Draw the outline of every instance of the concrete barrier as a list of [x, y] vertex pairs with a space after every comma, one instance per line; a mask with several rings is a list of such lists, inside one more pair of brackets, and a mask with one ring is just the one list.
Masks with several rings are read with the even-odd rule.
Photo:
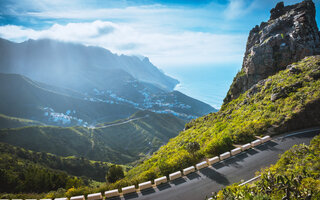
[[199, 170], [203, 168], [208, 167], [208, 163], [206, 161], [202, 161], [204, 162], [201, 162], [197, 164], [196, 165], [197, 170]]
[[84, 195], [79, 195], [81, 196], [75, 196], [70, 198], [70, 200], [85, 200], [85, 199]]
[[158, 178], [154, 180], [155, 185], [159, 185], [163, 183], [166, 183], [167, 181], [167, 177], [165, 176]]
[[119, 192], [119, 190], [118, 189], [114, 189], [116, 190], [105, 191], [105, 196], [106, 198], [118, 196], [120, 195]]
[[182, 176], [181, 171], [176, 171], [178, 172], [175, 172], [171, 174], [169, 174], [169, 179], [172, 180], [179, 178]]
[[232, 156], [237, 154], [241, 153], [241, 148], [237, 147], [239, 148], [236, 148], [232, 150], [231, 149], [231, 154]]
[[139, 186], [140, 191], [141, 190], [149, 188], [153, 187], [152, 186], [152, 185], [151, 181], [146, 181], [148, 182], [140, 183]]
[[[69, 199], [65, 197], [63, 198], [56, 198], [53, 200], [67, 200]], [[14, 200], [13, 198], [12, 200]]]
[[96, 193], [92, 194], [88, 194], [87, 196], [87, 200], [94, 200], [103, 199], [102, 194], [100, 193]]
[[271, 137], [269, 136], [263, 136], [265, 137], [261, 138], [261, 142], [264, 143], [271, 140]]
[[125, 194], [136, 192], [135, 186], [134, 185], [130, 185], [132, 186], [129, 186], [122, 188], [122, 193]]
[[193, 166], [183, 169], [183, 174], [186, 175], [191, 173], [195, 171], [195, 167]]
[[210, 158], [208, 160], [209, 165], [212, 165], [220, 161], [219, 157], [218, 156], [214, 156], [216, 157]]
[[246, 144], [241, 146], [241, 150], [243, 151], [247, 150], [251, 148], [251, 144], [249, 143]]
[[230, 157], [230, 152], [226, 152], [220, 155], [220, 160], [223, 160]]
[[252, 148], [253, 147], [257, 146], [261, 144], [261, 140], [259, 139], [256, 140], [252, 142], [251, 143]]

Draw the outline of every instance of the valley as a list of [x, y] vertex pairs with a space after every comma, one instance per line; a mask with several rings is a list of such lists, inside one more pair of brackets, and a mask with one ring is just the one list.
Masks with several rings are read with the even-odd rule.
[[[187, 67], [194, 58], [200, 63], [192, 66], [195, 70], [203, 63], [216, 57], [215, 53], [221, 56], [217, 50], [229, 52], [218, 62], [226, 63], [235, 58], [233, 46], [221, 46], [232, 34], [226, 28], [235, 29], [250, 21], [248, 16], [250, 12], [261, 13], [263, 8], [252, 7], [242, 14], [230, 13], [233, 1], [225, 3], [217, 2], [206, 3], [181, 7], [163, 3], [149, 5], [144, 2], [139, 5], [125, 7], [123, 13], [144, 11], [145, 15], [157, 14], [154, 9], [165, 9], [160, 11], [166, 14], [168, 8], [177, 10], [187, 8], [194, 12], [210, 8], [200, 15], [207, 16], [215, 4], [225, 9], [216, 22], [226, 18], [227, 27], [217, 26], [218, 32], [211, 32], [200, 25], [174, 31], [166, 31], [166, 40], [161, 40], [160, 28], [153, 30], [149, 25], [141, 36], [135, 32], [142, 27], [136, 24], [133, 29], [127, 27], [129, 22], [114, 16], [103, 22], [98, 20], [93, 22], [96, 27], [91, 27], [89, 22], [69, 17], [86, 7], [94, 6], [84, 4], [71, 12], [65, 24], [55, 18], [49, 18], [45, 23], [56, 22], [48, 29], [38, 29], [29, 21], [33, 29], [20, 26], [0, 23], [0, 194], [0, 199], [46, 199], [69, 198], [73, 200], [96, 200], [115, 196], [119, 199], [203, 199], [208, 198], [217, 199], [317, 199], [320, 195], [319, 185], [320, 171], [319, 149], [320, 103], [320, 34], [316, 21], [316, 7], [312, 0], [285, 6], [284, 2], [278, 2], [270, 11], [269, 19], [253, 27], [249, 32], [241, 68], [235, 76], [223, 101], [218, 97], [222, 108], [218, 109], [174, 89], [180, 81], [170, 76], [151, 62], [149, 58], [140, 54], [142, 49], [148, 49], [151, 57], [156, 59], [170, 52], [170, 57], [163, 57], [166, 62], [181, 59], [181, 47], [186, 55], [182, 58]], [[43, 6], [50, 10], [47, 1], [33, 9], [26, 8], [28, 17], [38, 20], [42, 13], [37, 11]], [[85, 33], [83, 44], [60, 36], [57, 32], [65, 28], [76, 38]], [[261, 180], [244, 185], [240, 183], [255, 176], [258, 170]], [[94, 10], [90, 15], [107, 15], [105, 8]], [[205, 82], [212, 77], [207, 74], [196, 78], [198, 82]], [[215, 51], [208, 51], [207, 44], [213, 39], [215, 47]], [[137, 43], [121, 44], [131, 37], [135, 37]], [[132, 54], [125, 55], [114, 49], [124, 49]], [[159, 36], [150, 47], [145, 42]], [[5, 2], [6, 8], [14, 8], [15, 3]], [[169, 29], [170, 21], [163, 15], [167, 22], [161, 26]], [[150, 37], [142, 38], [144, 34], [157, 30]], [[122, 8], [115, 6], [111, 13], [118, 13]], [[234, 27], [229, 22], [233, 21], [241, 24]], [[9, 31], [16, 40], [3, 33]], [[195, 50], [198, 55], [187, 58]], [[0, 22], [7, 16], [0, 13]], [[117, 37], [125, 32], [128, 38]], [[219, 81], [224, 80], [224, 75], [220, 74]], [[102, 47], [110, 45], [112, 51]], [[236, 21], [238, 16], [245, 22]], [[267, 6], [272, 2], [263, 1]], [[29, 35], [23, 37], [26, 30]], [[221, 37], [220, 32], [228, 36]]]

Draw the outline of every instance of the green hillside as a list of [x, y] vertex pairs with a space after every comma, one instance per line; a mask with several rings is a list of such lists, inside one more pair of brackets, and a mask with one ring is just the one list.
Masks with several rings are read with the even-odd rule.
[[[108, 170], [108, 168], [113, 164], [105, 162], [88, 160], [88, 159], [81, 157], [73, 157], [75, 156], [65, 157], [57, 156], [53, 154], [41, 152], [37, 152], [14, 146], [4, 143], [0, 143], [1, 156], [5, 154], [10, 157], [9, 158], [22, 159], [26, 161], [31, 162], [38, 164], [47, 168], [64, 171], [71, 175], [76, 176], [81, 176], [89, 178], [97, 181], [104, 182], [106, 173]], [[1, 162], [3, 164], [8, 162], [3, 156]], [[1, 169], [6, 169], [5, 167]]]
[[184, 127], [184, 121], [172, 115], [164, 114], [157, 114], [145, 111], [141, 111], [127, 120], [121, 121], [126, 123], [117, 124], [115, 121], [112, 126], [95, 128], [75, 127], [70, 127], [66, 128], [50, 126], [34, 126], [0, 130], [0, 141], [6, 143], [25, 148], [34, 151], [51, 153], [61, 156], [71, 156], [84, 157], [91, 160], [103, 161], [121, 164], [127, 164], [136, 161], [157, 150], [160, 146], [164, 144], [171, 138], [176, 136]]
[[6, 74], [0, 73], [0, 92], [1, 96], [0, 107], [0, 113], [12, 117], [16, 117], [36, 120], [48, 124], [52, 124], [57, 125], [55, 119], [49, 120], [49, 116], [44, 115], [50, 110], [55, 113], [62, 114], [66, 113], [67, 110], [76, 112], [69, 115], [73, 117], [73, 119], [71, 119], [69, 124], [65, 124], [61, 123], [60, 125], [65, 126], [77, 125], [80, 119], [84, 122], [92, 123], [99, 122], [111, 121], [127, 117], [138, 110], [123, 104], [109, 104], [101, 102], [94, 102], [81, 99], [73, 92], [59, 90], [44, 84], [38, 83], [24, 76], [15, 74]]
[[84, 185], [85, 183], [84, 179], [71, 176], [65, 172], [60, 170], [56, 170], [47, 167], [49, 166], [47, 165], [67, 163], [60, 160], [60, 163], [56, 162], [59, 160], [50, 160], [51, 163], [43, 164], [44, 160], [50, 158], [54, 157], [50, 157], [44, 158], [49, 155], [44, 153], [37, 154], [33, 152], [28, 152], [20, 148], [15, 148], [11, 146], [0, 143], [1, 154], [0, 155], [0, 193], [6, 192], [7, 193], [23, 193], [27, 192], [30, 193], [37, 193], [46, 192], [63, 188], [67, 189], [73, 187], [78, 187]]
[[[266, 79], [260, 82], [254, 87], [243, 94], [238, 98], [223, 106], [219, 112], [210, 114], [206, 116], [201, 117], [186, 124], [185, 131], [181, 132], [178, 136], [170, 140], [167, 145], [162, 146], [159, 150], [153, 154], [151, 158], [128, 172], [126, 180], [123, 180], [124, 183], [146, 180], [163, 175], [167, 175], [171, 172], [182, 169], [194, 164], [205, 157], [211, 157], [232, 149], [234, 144], [242, 144], [251, 140], [257, 135], [274, 134], [311, 126], [320, 125], [320, 89], [320, 56], [308, 57], [297, 63], [292, 64], [293, 68], [281, 71], [277, 74]], [[189, 154], [185, 147], [191, 142], [196, 142], [200, 144], [200, 149], [195, 155]]]
[[261, 179], [252, 184], [240, 186], [238, 183], [225, 188], [212, 197], [212, 199], [230, 199], [234, 200], [241, 199], [255, 200], [296, 199], [320, 199], [320, 137], [318, 134], [311, 142], [310, 146], [303, 145], [295, 146], [283, 154], [278, 162], [274, 165], [260, 172]]
[[5, 128], [14, 128], [26, 126], [43, 125], [44, 125], [43, 123], [31, 120], [19, 118], [6, 116], [7, 115], [0, 114], [0, 129]]

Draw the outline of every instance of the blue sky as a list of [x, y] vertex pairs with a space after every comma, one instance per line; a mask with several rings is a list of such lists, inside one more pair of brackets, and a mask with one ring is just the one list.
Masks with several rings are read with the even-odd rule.
[[[0, 0], [0, 37], [13, 41], [20, 42], [30, 39], [48, 38], [103, 47], [110, 50], [114, 53], [149, 57], [150, 61], [171, 76], [178, 78], [182, 83], [176, 88], [188, 95], [210, 104], [216, 108], [220, 107], [234, 76], [241, 67], [247, 38], [250, 30], [256, 25], [268, 20], [270, 16], [270, 10], [280, 1], [272, 0], [129, 0]], [[290, 5], [301, 1], [295, 0], [286, 0], [284, 5]], [[314, 0], [318, 12], [320, 12], [320, 0]], [[320, 15], [317, 13], [316, 20], [320, 23]]]
[[[165, 0], [110, 0], [106, 1], [100, 0], [72, 0], [68, 1], [62, 0], [0, 0], [0, 37], [19, 42], [29, 39], [49, 38], [73, 42], [77, 42], [89, 45], [101, 46], [119, 54], [140, 55], [149, 57], [154, 64], [163, 69], [170, 67], [196, 66], [210, 66], [229, 63], [241, 65], [247, 36], [251, 28], [262, 21], [267, 21], [269, 17], [269, 10], [279, 1], [269, 0], [175, 0], [171, 1]], [[296, 0], [286, 0], [285, 5], [300, 2]], [[315, 1], [316, 7], [319, 8], [319, 1]]]

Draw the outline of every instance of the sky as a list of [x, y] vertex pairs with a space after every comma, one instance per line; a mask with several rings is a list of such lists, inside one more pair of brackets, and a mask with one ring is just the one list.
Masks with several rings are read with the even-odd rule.
[[[241, 68], [248, 33], [254, 26], [268, 20], [270, 15], [269, 11], [280, 1], [273, 0], [148, 0], [36, 0], [0, 0], [0, 37], [16, 42], [20, 42], [30, 39], [48, 38], [71, 42], [80, 43], [87, 45], [100, 46], [110, 50], [114, 53], [149, 57], [150, 61], [168, 74], [179, 77], [179, 70], [205, 70], [217, 68], [233, 68], [234, 73]], [[285, 6], [299, 2], [298, 0], [285, 0]], [[235, 74], [226, 74], [225, 78], [230, 82]], [[314, 0], [318, 11], [320, 7], [320, 0]], [[224, 88], [219, 101], [221, 105], [221, 99], [228, 88]], [[316, 20], [320, 22], [320, 17], [317, 13]], [[214, 103], [206, 101], [212, 105]], [[185, 81], [189, 79], [184, 77]]]

